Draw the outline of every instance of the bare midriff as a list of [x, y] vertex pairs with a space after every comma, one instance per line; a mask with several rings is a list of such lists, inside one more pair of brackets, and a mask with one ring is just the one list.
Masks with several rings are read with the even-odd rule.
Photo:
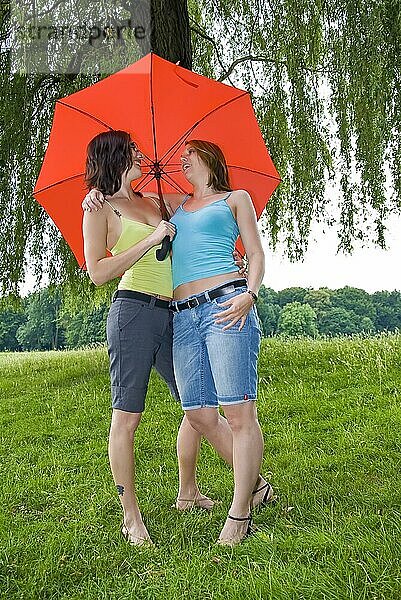
[[221, 274], [210, 277], [200, 279], [180, 285], [174, 291], [174, 300], [181, 300], [201, 293], [209, 289], [235, 279], [242, 279], [237, 270], [229, 273]]

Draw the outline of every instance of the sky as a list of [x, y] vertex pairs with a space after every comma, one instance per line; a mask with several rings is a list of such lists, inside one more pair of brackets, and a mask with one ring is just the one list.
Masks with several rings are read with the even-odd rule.
[[315, 227], [313, 228], [308, 250], [305, 255], [303, 262], [292, 263], [284, 257], [283, 248], [279, 248], [274, 252], [270, 249], [266, 240], [262, 240], [266, 257], [266, 270], [263, 284], [277, 291], [289, 287], [310, 287], [316, 289], [320, 287], [327, 287], [331, 289], [336, 289], [346, 286], [358, 287], [370, 293], [383, 290], [396, 290], [401, 291], [401, 216], [394, 216], [388, 220], [388, 230], [386, 238], [388, 249], [383, 250], [372, 244], [362, 248], [357, 246], [351, 255], [337, 254], [337, 236], [334, 230], [328, 231], [324, 234]]

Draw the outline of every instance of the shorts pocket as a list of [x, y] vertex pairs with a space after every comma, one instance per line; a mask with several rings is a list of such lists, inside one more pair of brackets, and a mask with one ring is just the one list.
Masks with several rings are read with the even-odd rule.
[[117, 322], [119, 330], [122, 331], [138, 316], [141, 311], [143, 307], [141, 304], [132, 302], [122, 302], [118, 313]]

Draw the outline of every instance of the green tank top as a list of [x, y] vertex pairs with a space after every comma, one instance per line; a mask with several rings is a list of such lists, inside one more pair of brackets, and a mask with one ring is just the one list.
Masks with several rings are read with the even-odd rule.
[[[123, 274], [117, 289], [137, 291], [155, 295], [167, 296], [171, 298], [173, 293], [172, 280], [171, 260], [169, 254], [164, 261], [158, 261], [156, 257], [156, 250], [161, 247], [161, 244], [151, 248], [148, 252]], [[125, 217], [119, 214], [122, 224], [122, 231], [120, 237], [115, 245], [110, 251], [115, 256], [141, 241], [156, 229], [154, 226], [142, 223]]]

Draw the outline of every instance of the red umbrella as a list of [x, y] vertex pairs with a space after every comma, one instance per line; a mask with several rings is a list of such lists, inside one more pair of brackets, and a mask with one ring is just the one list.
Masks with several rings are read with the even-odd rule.
[[258, 218], [281, 180], [266, 148], [247, 92], [209, 79], [171, 63], [153, 54], [149, 54], [125, 69], [89, 87], [57, 101], [48, 147], [34, 192], [35, 197], [48, 213], [71, 248], [80, 266], [84, 266], [81, 201], [86, 192], [84, 177], [86, 150], [89, 141], [99, 133], [110, 130], [126, 130], [138, 145], [145, 158], [142, 180], [137, 181], [135, 189], [139, 191], [157, 191], [157, 180], [161, 180], [164, 193], [189, 192], [189, 187], [180, 169], [180, 154], [187, 139], [202, 139], [216, 143], [222, 148], [228, 163], [232, 187], [248, 190], [252, 198]]

